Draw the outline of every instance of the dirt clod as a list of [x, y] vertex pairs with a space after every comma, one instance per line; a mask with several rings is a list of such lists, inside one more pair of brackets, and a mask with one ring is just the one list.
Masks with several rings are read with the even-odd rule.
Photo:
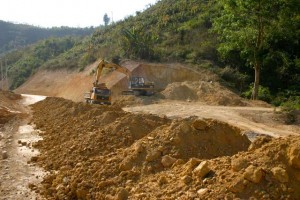
[[3, 160], [8, 158], [8, 154], [7, 151], [2, 151], [2, 158]]
[[166, 155], [167, 156], [163, 156], [161, 160], [162, 165], [166, 168], [171, 167], [176, 161], [176, 159], [170, 156]]
[[193, 171], [193, 172], [195, 175], [196, 176], [199, 178], [203, 178], [204, 177], [209, 173], [211, 169], [210, 169], [207, 161], [204, 161], [200, 163]]
[[280, 167], [275, 167], [271, 169], [271, 171], [277, 181], [278, 180], [280, 182], [285, 183], [289, 181], [288, 172], [287, 174], [286, 170]]
[[300, 142], [299, 142], [297, 143], [296, 143], [290, 146], [288, 153], [289, 163], [292, 167], [299, 169], [300, 169]]
[[245, 169], [244, 178], [254, 183], [259, 183], [262, 179], [264, 174], [261, 168], [260, 167], [256, 167], [252, 165], [251, 165]]

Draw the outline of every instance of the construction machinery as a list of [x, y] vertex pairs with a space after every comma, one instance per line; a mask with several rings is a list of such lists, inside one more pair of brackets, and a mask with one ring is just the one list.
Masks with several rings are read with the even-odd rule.
[[142, 77], [133, 77], [129, 78], [129, 87], [128, 85], [129, 90], [125, 91], [122, 91], [122, 94], [125, 95], [145, 96], [150, 96], [154, 94], [154, 82], [145, 82], [144, 78]]
[[109, 63], [103, 60], [101, 60], [97, 67], [96, 71], [95, 80], [93, 84], [93, 87], [89, 93], [85, 93], [84, 99], [85, 98], [86, 103], [99, 104], [105, 104], [110, 105], [111, 103], [111, 90], [107, 88], [106, 84], [104, 83], [99, 83], [99, 80], [102, 73], [103, 68], [113, 68], [113, 69], [126, 75], [126, 76], [129, 81], [128, 90], [122, 92], [123, 95], [134, 95], [136, 96], [145, 95], [149, 96], [154, 94], [154, 83], [152, 82], [145, 82], [144, 78], [142, 77], [131, 77], [131, 73], [127, 68], [113, 63]]
[[99, 83], [99, 80], [102, 73], [103, 68], [115, 68], [116, 70], [125, 74], [129, 74], [129, 70], [113, 63], [108, 63], [103, 60], [101, 60], [97, 67], [95, 77], [95, 81], [94, 79], [92, 90], [91, 88], [90, 92], [84, 94], [85, 101], [88, 103], [95, 104], [102, 104], [111, 105], [111, 90], [107, 88], [106, 84], [104, 83]]
[[90, 91], [90, 92], [84, 94], [84, 96], [86, 103], [94, 104], [111, 105], [111, 93], [110, 89], [108, 89], [105, 83], [101, 83], [103, 84], [99, 84], [96, 86], [94, 85]]

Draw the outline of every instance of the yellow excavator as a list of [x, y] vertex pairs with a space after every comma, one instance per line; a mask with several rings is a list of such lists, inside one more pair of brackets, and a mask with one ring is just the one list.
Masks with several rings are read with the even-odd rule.
[[102, 73], [103, 68], [113, 68], [113, 69], [126, 75], [129, 82], [128, 90], [122, 92], [123, 95], [133, 95], [137, 96], [144, 95], [153, 95], [154, 93], [154, 83], [152, 82], [145, 82], [144, 78], [142, 77], [131, 77], [131, 73], [127, 68], [113, 63], [109, 63], [103, 60], [101, 60], [97, 67], [96, 71], [95, 80], [93, 84], [93, 86], [89, 93], [85, 93], [84, 97], [86, 102], [88, 103], [95, 104], [102, 104], [111, 105], [111, 90], [107, 88], [106, 84], [104, 83], [99, 83], [99, 80]]

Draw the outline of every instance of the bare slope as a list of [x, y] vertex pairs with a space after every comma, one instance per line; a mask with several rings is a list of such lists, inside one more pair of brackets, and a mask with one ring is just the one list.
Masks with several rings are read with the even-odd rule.
[[[36, 94], [50, 96], [61, 97], [75, 101], [83, 101], [83, 93], [91, 89], [94, 77], [91, 70], [96, 69], [98, 61], [94, 63], [81, 72], [64, 70], [54, 71], [49, 71], [41, 70], [33, 76], [24, 84], [15, 91], [18, 93]], [[206, 81], [215, 80], [218, 78], [208, 71], [204, 70], [201, 74], [178, 64], [149, 64], [130, 61], [124, 61], [121, 65], [125, 66], [132, 72], [132, 76], [142, 76], [148, 81], [153, 81], [157, 90], [160, 91], [166, 88], [168, 84], [175, 82], [180, 82], [188, 80], [193, 81], [197, 81], [201, 80]], [[128, 86], [128, 81], [125, 75], [115, 71], [101, 77], [100, 82], [105, 82], [110, 89], [111, 87], [114, 98], [121, 94], [121, 91], [126, 90]]]

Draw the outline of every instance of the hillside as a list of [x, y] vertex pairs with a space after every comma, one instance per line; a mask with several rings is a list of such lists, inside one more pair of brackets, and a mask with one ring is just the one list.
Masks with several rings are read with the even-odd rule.
[[78, 36], [83, 36], [91, 34], [95, 29], [91, 27], [89, 28], [72, 28], [66, 27], [44, 28], [22, 24], [16, 24], [0, 20], [0, 28], [1, 32], [0, 39], [0, 55], [4, 53], [12, 50], [21, 48], [34, 43], [40, 40], [45, 39], [51, 37]]
[[[48, 69], [58, 69], [65, 68], [80, 71], [99, 58], [117, 61], [124, 59], [141, 60], [152, 62], [176, 62], [188, 64], [196, 69], [205, 68], [217, 73], [228, 82], [245, 97], [250, 98], [253, 86], [254, 76], [253, 64], [251, 54], [251, 48], [245, 49], [240, 48], [252, 43], [251, 41], [237, 45], [228, 45], [225, 52], [222, 46], [224, 41], [216, 29], [222, 13], [225, 14], [223, 2], [212, 0], [207, 1], [201, 0], [193, 0], [189, 1], [183, 0], [176, 1], [172, 0], [162, 0], [142, 12], [137, 12], [135, 16], [130, 16], [122, 21], [97, 29], [93, 34], [82, 39], [57, 54], [40, 57], [35, 55], [36, 48], [27, 49], [27, 54], [32, 55], [32, 62], [36, 64], [29, 70], [31, 66], [27, 64], [27, 56], [20, 56], [21, 52], [14, 52], [8, 56], [8, 63], [15, 66], [15, 70], [11, 71], [12, 76], [10, 88], [14, 89], [19, 86], [41, 67]], [[282, 105], [288, 101], [293, 106], [300, 107], [300, 76], [299, 59], [300, 55], [299, 42], [299, 31], [298, 4], [294, 5], [292, 0], [290, 4], [286, 4], [278, 14], [269, 20], [275, 26], [269, 29], [274, 31], [268, 33], [264, 47], [260, 51], [262, 62], [259, 95], [259, 99], [270, 102], [277, 106]], [[11, 57], [18, 57], [18, 59], [11, 59]], [[285, 21], [280, 19], [291, 19]]]
[[[121, 21], [98, 29], [90, 35], [80, 36], [50, 37], [4, 55], [1, 59], [6, 61], [9, 68], [9, 87], [15, 92], [0, 90], [0, 199], [81, 200], [116, 200], [164, 199], [168, 200], [211, 199], [242, 199], [291, 200], [300, 199], [300, 48], [299, 44], [300, 6], [296, 0], [273, 1], [209, 0], [159, 0], [156, 4]], [[141, 88], [128, 80], [134, 77], [144, 78], [148, 96], [139, 96]], [[261, 82], [258, 88], [258, 100], [243, 98], [252, 96], [254, 76]], [[101, 62], [103, 58], [126, 68], [121, 68]], [[97, 88], [95, 83], [105, 83], [110, 91]], [[89, 92], [89, 99], [84, 99], [84, 92]], [[107, 104], [93, 104], [101, 99]], [[102, 70], [95, 82], [95, 74], [99, 74], [98, 66]], [[5, 82], [0, 80], [0, 87]]]

